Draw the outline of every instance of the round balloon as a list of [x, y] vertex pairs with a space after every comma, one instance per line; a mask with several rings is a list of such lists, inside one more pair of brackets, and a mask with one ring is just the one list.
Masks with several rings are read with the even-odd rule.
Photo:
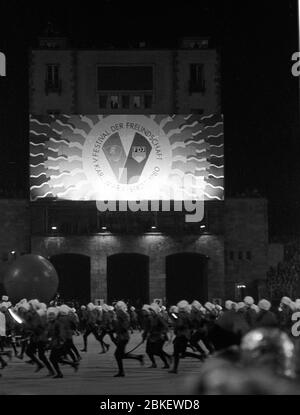
[[57, 290], [59, 281], [56, 270], [50, 262], [42, 256], [29, 254], [21, 256], [10, 264], [4, 276], [4, 285], [7, 294], [12, 302], [16, 302], [23, 298], [32, 299], [37, 299], [42, 302], [47, 302], [53, 298]]

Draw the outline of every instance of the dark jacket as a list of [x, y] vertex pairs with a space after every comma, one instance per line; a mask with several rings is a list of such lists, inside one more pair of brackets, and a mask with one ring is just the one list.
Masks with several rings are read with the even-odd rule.
[[116, 341], [127, 341], [129, 340], [129, 336], [130, 320], [129, 316], [127, 312], [121, 310], [117, 310], [116, 313], [115, 319], [113, 321], [113, 329], [116, 335]]
[[185, 337], [189, 340], [191, 336], [192, 327], [192, 323], [191, 318], [189, 313], [184, 311], [180, 311], [177, 315], [177, 319], [174, 319], [173, 323], [174, 325], [174, 332], [178, 338], [179, 336]]
[[278, 321], [274, 313], [270, 311], [261, 310], [257, 315], [256, 321], [256, 325], [255, 323], [256, 328], [261, 327], [277, 327], [278, 325]]

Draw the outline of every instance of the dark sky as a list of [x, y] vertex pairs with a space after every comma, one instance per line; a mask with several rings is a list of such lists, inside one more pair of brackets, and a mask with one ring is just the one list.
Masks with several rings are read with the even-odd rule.
[[268, 198], [270, 206], [270, 235], [300, 234], [300, 137], [298, 95], [299, 91], [299, 80], [291, 75], [291, 56], [298, 48], [296, 0], [262, 1], [214, 0], [175, 2], [167, 1], [130, 1], [104, 0], [79, 2], [55, 1], [33, 1], [1, 0], [0, 7], [0, 50], [6, 51], [8, 63], [8, 77], [0, 80], [0, 186], [26, 188], [27, 162], [24, 158], [27, 152], [27, 51], [31, 44], [35, 46], [37, 37], [45, 27], [48, 21], [52, 21], [63, 34], [68, 35], [74, 47], [88, 47], [112, 43], [122, 46], [140, 40], [148, 40], [155, 47], [176, 45], [176, 37], [186, 35], [211, 35], [214, 43], [220, 53], [222, 61], [222, 87], [223, 109], [225, 119], [226, 195], [231, 196], [249, 189], [258, 189], [260, 193]]

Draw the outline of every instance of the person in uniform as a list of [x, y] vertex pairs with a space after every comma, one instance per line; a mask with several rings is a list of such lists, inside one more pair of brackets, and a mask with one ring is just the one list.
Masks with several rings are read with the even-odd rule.
[[278, 311], [278, 314], [279, 328], [283, 331], [290, 335], [291, 333], [291, 328], [293, 324], [292, 317], [292, 316], [295, 310], [296, 312], [296, 307], [291, 298], [285, 296], [281, 298], [281, 299]]
[[25, 316], [25, 328], [29, 341], [27, 345], [25, 353], [30, 359], [30, 361], [36, 364], [36, 372], [40, 371], [45, 365], [50, 373], [53, 371], [51, 366], [45, 354], [45, 346], [47, 342], [47, 339], [45, 339], [45, 332], [46, 318], [45, 321], [42, 317], [42, 313], [38, 314], [38, 310], [40, 310], [39, 303], [38, 299], [33, 299], [28, 302], [30, 307]]
[[110, 345], [108, 343], [104, 342], [104, 338], [108, 333], [107, 329], [108, 327], [108, 323], [107, 316], [108, 318], [107, 311], [107, 307], [109, 307], [105, 304], [101, 305], [103, 306], [96, 306], [95, 308], [97, 312], [97, 319], [96, 324], [97, 322], [98, 336], [98, 340], [100, 343], [102, 349], [100, 353], [101, 354], [106, 353], [109, 349]]
[[138, 355], [130, 353], [126, 353], [125, 350], [130, 338], [129, 334], [130, 322], [129, 314], [127, 312], [127, 308], [126, 304], [122, 301], [118, 301], [115, 306], [115, 318], [113, 321], [113, 329], [115, 334], [114, 341], [116, 348], [114, 355], [117, 362], [118, 368], [118, 372], [114, 377], [124, 377], [125, 375], [123, 363], [123, 359], [131, 359], [138, 360], [143, 366], [144, 362], [143, 354]]
[[80, 357], [79, 353], [76, 348], [73, 341], [73, 336], [76, 329], [76, 321], [74, 317], [74, 314], [69, 306], [63, 304], [57, 308], [59, 312], [57, 318], [58, 323], [59, 321], [60, 327], [60, 337], [64, 340], [63, 347], [64, 352], [63, 356], [70, 356], [74, 364], [74, 369], [78, 369]]
[[205, 315], [203, 312], [203, 307], [199, 301], [194, 300], [191, 305], [191, 314], [192, 332], [190, 342], [190, 344], [193, 350], [197, 350], [204, 358], [205, 354], [204, 350], [200, 346], [199, 342], [202, 341], [204, 345], [208, 343], [207, 334], [208, 334], [206, 324]]
[[255, 325], [257, 314], [253, 307], [254, 303], [254, 299], [250, 296], [246, 296], [243, 301], [245, 304], [244, 316], [246, 321], [249, 326], [250, 330], [251, 329], [255, 327]]
[[147, 340], [146, 345], [146, 352], [152, 364], [151, 364], [150, 368], [156, 368], [157, 366], [154, 357], [156, 355], [160, 357], [164, 364], [163, 368], [166, 369], [170, 368], [168, 361], [171, 362], [171, 356], [166, 353], [163, 349], [164, 344], [168, 338], [167, 334], [168, 330], [167, 322], [160, 314], [160, 306], [156, 303], [152, 303], [149, 307], [149, 315], [147, 321], [145, 325], [144, 331], [142, 336], [144, 341]]
[[93, 303], [89, 303], [86, 310], [83, 310], [81, 323], [82, 323], [83, 330], [83, 334], [84, 348], [80, 351], [85, 352], [87, 352], [87, 348], [88, 344], [87, 340], [89, 335], [93, 334], [97, 341], [101, 344], [100, 340], [99, 339], [99, 329], [97, 324], [99, 316], [98, 312], [95, 305]]
[[259, 313], [257, 315], [255, 326], [255, 328], [269, 327], [272, 328], [278, 327], [278, 321], [275, 314], [271, 311], [270, 312], [271, 307], [271, 303], [267, 300], [265, 299], [261, 299], [258, 304], [259, 309]]
[[1, 369], [3, 369], [7, 366], [7, 362], [4, 360], [2, 356], [6, 356], [10, 358], [11, 360], [11, 352], [7, 350], [4, 348], [6, 340], [6, 312], [7, 308], [3, 302], [1, 305], [0, 303], [0, 359]]
[[68, 317], [68, 310], [63, 308], [62, 309], [59, 307], [49, 307], [47, 311], [47, 318], [48, 322], [46, 331], [49, 344], [50, 351], [50, 355], [49, 359], [56, 373], [52, 378], [63, 378], [63, 375], [59, 365], [61, 363], [69, 365], [73, 367], [76, 372], [78, 369], [78, 362], [75, 360], [72, 362], [64, 358], [67, 353], [69, 352], [68, 348], [69, 346], [67, 341], [69, 336], [71, 332], [69, 323], [65, 317]]
[[176, 336], [173, 342], [174, 348], [174, 361], [173, 368], [168, 372], [178, 374], [178, 369], [180, 357], [192, 357], [200, 360], [204, 360], [202, 354], [199, 354], [188, 352], [186, 350], [191, 337], [192, 328], [192, 324], [190, 314], [191, 308], [188, 302], [183, 300], [177, 304], [178, 310], [178, 314], [172, 313], [173, 317], [174, 333]]
[[99, 324], [99, 340], [102, 346], [102, 350], [100, 354], [104, 353], [108, 351], [110, 347], [110, 344], [104, 342], [104, 338], [107, 334], [111, 339], [113, 342], [113, 329], [114, 311], [114, 307], [103, 303], [102, 308], [102, 315], [101, 320]]

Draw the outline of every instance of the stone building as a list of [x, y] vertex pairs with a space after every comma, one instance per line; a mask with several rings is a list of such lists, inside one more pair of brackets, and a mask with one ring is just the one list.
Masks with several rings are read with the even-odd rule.
[[[36, 201], [23, 200], [18, 203], [11, 201], [0, 201], [0, 214], [10, 205], [6, 225], [14, 230], [6, 241], [3, 237], [2, 254], [12, 251], [39, 254], [49, 258], [58, 271], [60, 282], [59, 290], [63, 298], [74, 299], [84, 302], [98, 299], [113, 300], [123, 298], [137, 304], [159, 298], [170, 304], [184, 297], [188, 300], [223, 299], [227, 297], [239, 299], [244, 294], [258, 295], [258, 281], [264, 279], [268, 265], [268, 251], [267, 202], [263, 199], [230, 199], [205, 201], [204, 217], [200, 223], [186, 223], [185, 212], [98, 212], [94, 201], [67, 201], [43, 199]], [[31, 114], [207, 114], [220, 112], [220, 87], [218, 55], [206, 38], [182, 38], [176, 49], [152, 50], [142, 43], [135, 49], [81, 50], [69, 49], [65, 38], [46, 36], [40, 39], [39, 48], [30, 51], [30, 68], [29, 93]], [[23, 225], [15, 221], [15, 216], [22, 216]]]

